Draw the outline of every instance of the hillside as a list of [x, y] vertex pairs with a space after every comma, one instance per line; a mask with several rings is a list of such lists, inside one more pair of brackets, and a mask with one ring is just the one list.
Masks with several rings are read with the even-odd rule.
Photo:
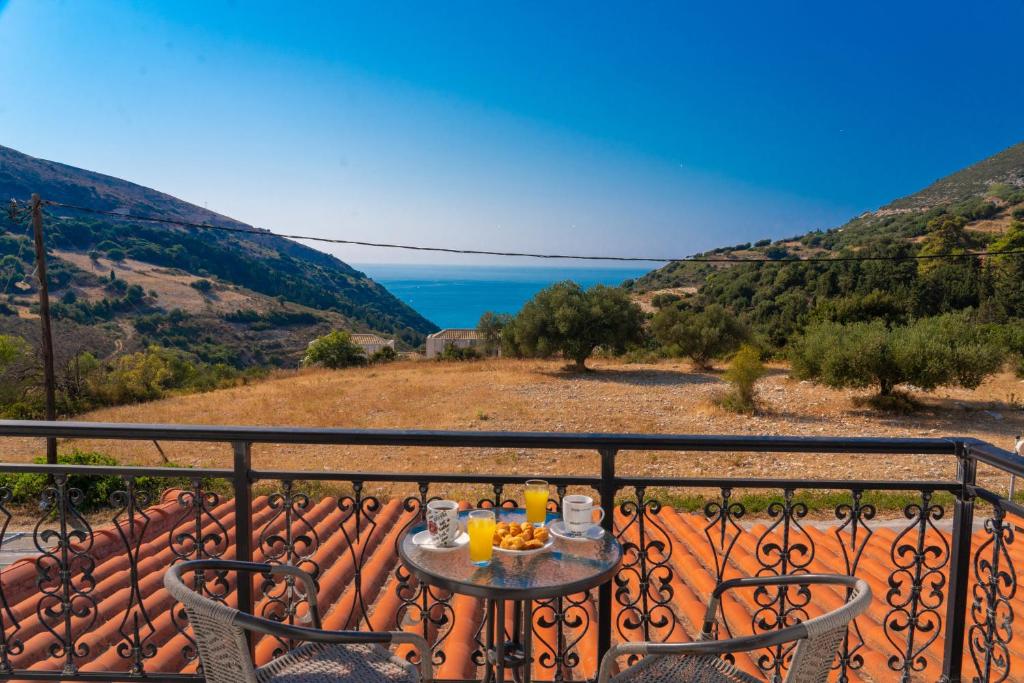
[[[978, 309], [990, 320], [1001, 322], [1024, 316], [1024, 256], [920, 262], [883, 259], [927, 253], [957, 253], [967, 251], [1024, 250], [1024, 143], [1020, 143], [872, 212], [857, 216], [842, 226], [777, 240], [769, 239], [715, 249], [703, 255], [726, 259], [724, 263], [673, 262], [624, 285], [649, 298], [660, 291], [693, 291], [683, 299], [697, 306], [720, 303], [744, 318], [769, 345], [781, 346], [810, 319], [833, 316], [832, 308], [852, 305], [873, 292], [904, 317], [928, 316], [966, 308]], [[852, 256], [879, 257], [876, 261], [821, 263], [770, 263], [794, 258]], [[769, 263], [731, 264], [730, 259], [767, 259]]]
[[[114, 349], [135, 349], [154, 343], [195, 353], [202, 360], [236, 365], [294, 365], [310, 339], [332, 328], [379, 332], [413, 346], [436, 327], [373, 280], [333, 256], [277, 236], [230, 233], [116, 219], [47, 207], [46, 233], [57, 336], [65, 340], [82, 342], [74, 346], [105, 355]], [[230, 227], [252, 227], [158, 191], [116, 178], [37, 158], [0, 146], [0, 197], [27, 200], [34, 191], [46, 199], [107, 211], [120, 211]], [[27, 217], [14, 221], [6, 214], [0, 221], [0, 285], [7, 302], [0, 304], [0, 333], [11, 332], [31, 338], [35, 293], [30, 273], [34, 267]]]

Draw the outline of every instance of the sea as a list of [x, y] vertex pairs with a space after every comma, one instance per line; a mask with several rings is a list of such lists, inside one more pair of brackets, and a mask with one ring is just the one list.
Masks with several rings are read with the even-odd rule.
[[351, 264], [356, 268], [383, 285], [391, 292], [441, 328], [456, 327], [475, 327], [481, 315], [488, 310], [500, 313], [517, 313], [525, 302], [542, 289], [556, 282], [572, 280], [584, 287], [600, 284], [618, 286], [625, 280], [645, 274], [651, 268], [594, 268], [572, 267], [389, 264]]

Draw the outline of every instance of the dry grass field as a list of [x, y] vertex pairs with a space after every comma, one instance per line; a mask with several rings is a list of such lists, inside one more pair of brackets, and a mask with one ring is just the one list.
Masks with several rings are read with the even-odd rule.
[[[922, 397], [927, 407], [913, 416], [882, 415], [853, 405], [851, 392], [835, 391], [790, 379], [785, 368], [777, 365], [759, 386], [764, 410], [757, 416], [733, 415], [716, 406], [715, 398], [726, 386], [717, 373], [696, 373], [684, 362], [637, 365], [601, 360], [593, 362], [595, 371], [583, 374], [563, 372], [556, 361], [493, 360], [470, 363], [401, 362], [379, 367], [278, 374], [265, 381], [211, 393], [181, 396], [151, 403], [94, 411], [81, 420], [144, 423], [276, 425], [318, 427], [607, 432], [773, 435], [918, 436], [970, 435], [1010, 449], [1014, 435], [1024, 431], [1023, 382], [1007, 372], [990, 380], [976, 391], [949, 390]], [[568, 474], [598, 471], [594, 453], [468, 449], [266, 446], [254, 447], [254, 465], [261, 469]], [[628, 453], [620, 455], [620, 472], [645, 475], [858, 478], [931, 478], [953, 474], [953, 462], [922, 457], [882, 458], [877, 456], [761, 455], [750, 453]], [[162, 449], [175, 463], [197, 466], [230, 466], [227, 446], [163, 442]], [[127, 463], [154, 465], [162, 461], [153, 443], [68, 443], [60, 448], [104, 451]], [[39, 452], [40, 443], [8, 439], [0, 443], [0, 457], [7, 461], [26, 461]]]

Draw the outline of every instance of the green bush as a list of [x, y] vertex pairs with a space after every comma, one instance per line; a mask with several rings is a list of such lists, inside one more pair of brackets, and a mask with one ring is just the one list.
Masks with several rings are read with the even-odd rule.
[[761, 360], [760, 352], [754, 347], [750, 345], [744, 345], [733, 357], [725, 374], [725, 378], [731, 385], [730, 390], [721, 398], [721, 406], [733, 412], [748, 414], [753, 414], [757, 410], [756, 389], [756, 384], [764, 375], [766, 371]]
[[393, 347], [389, 346], [385, 346], [374, 352], [370, 357], [369, 362], [375, 364], [380, 364], [392, 362], [397, 359], [397, 353]]
[[[73, 474], [68, 476], [67, 487], [81, 490], [84, 495], [82, 502], [76, 506], [79, 511], [85, 513], [112, 506], [111, 496], [115, 491], [125, 490], [125, 482], [122, 477], [113, 475], [89, 475]], [[0, 486], [11, 489], [11, 503], [17, 505], [32, 505], [40, 503], [42, 494], [48, 485], [48, 475], [40, 473], [0, 473]], [[188, 477], [140, 477], [135, 480], [136, 495], [148, 497], [149, 502], [157, 502], [165, 489], [189, 486]], [[75, 451], [69, 454], [58, 454], [58, 464], [114, 467], [120, 463], [114, 458], [100, 453]], [[45, 457], [36, 457], [33, 462], [40, 464], [45, 463]], [[168, 467], [177, 467], [170, 463]]]
[[302, 362], [303, 366], [320, 366], [332, 369], [337, 369], [367, 364], [364, 350], [358, 345], [354, 343], [349, 332], [341, 330], [337, 330], [317, 339], [310, 343]]
[[462, 348], [449, 343], [445, 347], [441, 353], [436, 356], [436, 360], [441, 362], [450, 361], [469, 361], [481, 359], [481, 353], [472, 347], [468, 347]]
[[651, 325], [652, 333], [671, 355], [689, 357], [699, 368], [709, 369], [713, 359], [721, 358], [738, 349], [750, 335], [745, 327], [722, 306], [711, 304], [700, 312], [673, 307], [663, 309], [654, 316]]

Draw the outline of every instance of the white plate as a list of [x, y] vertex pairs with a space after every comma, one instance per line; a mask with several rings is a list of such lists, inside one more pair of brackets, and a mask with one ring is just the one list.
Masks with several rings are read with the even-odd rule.
[[594, 524], [587, 531], [582, 534], [571, 534], [566, 527], [563, 520], [559, 519], [549, 523], [548, 527], [552, 536], [572, 541], [598, 540], [603, 537], [605, 530], [600, 525]]
[[469, 535], [463, 530], [456, 538], [453, 546], [447, 547], [437, 546], [428, 530], [423, 530], [412, 537], [412, 544], [428, 550], [443, 552], [451, 551], [466, 546], [469, 542]]
[[495, 551], [514, 555], [523, 556], [536, 554], [547, 551], [553, 544], [553, 539], [549, 537], [548, 541], [540, 548], [525, 550], [516, 550], [500, 548], [499, 546], [494, 546]]

